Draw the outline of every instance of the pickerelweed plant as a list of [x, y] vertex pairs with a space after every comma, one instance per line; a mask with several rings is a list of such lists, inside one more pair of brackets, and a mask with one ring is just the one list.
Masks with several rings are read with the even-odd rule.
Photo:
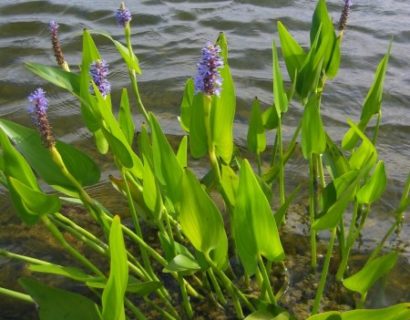
[[[86, 187], [98, 183], [101, 171], [89, 156], [54, 137], [47, 115], [48, 102], [44, 90], [39, 88], [29, 96], [30, 112], [40, 132], [0, 118], [0, 182], [8, 190], [17, 214], [26, 225], [42, 223], [81, 267], [66, 266], [0, 249], [0, 255], [26, 262], [32, 272], [66, 277], [81, 283], [91, 291], [88, 297], [53, 287], [32, 278], [21, 278], [20, 283], [26, 294], [0, 287], [0, 293], [38, 305], [41, 319], [59, 319], [63, 313], [65, 319], [148, 319], [141, 305], [157, 310], [160, 319], [192, 319], [197, 315], [196, 303], [207, 298], [217, 307], [235, 313], [237, 319], [294, 319], [293, 315], [281, 306], [281, 300], [290, 283], [272, 283], [272, 269], [278, 266], [286, 273], [286, 255], [279, 231], [287, 221], [287, 210], [298, 192], [304, 187], [309, 193], [310, 256], [312, 272], [321, 271], [310, 319], [410, 319], [410, 302], [375, 310], [361, 309], [373, 284], [392, 269], [398, 258], [398, 249], [385, 254], [384, 243], [395, 232], [399, 232], [409, 203], [410, 177], [406, 183], [400, 203], [394, 213], [396, 219], [360, 270], [353, 272], [348, 269], [351, 251], [360, 235], [373, 204], [384, 194], [387, 182], [384, 163], [379, 158], [376, 145], [381, 117], [383, 86], [391, 45], [377, 67], [374, 80], [365, 99], [359, 123], [348, 120], [349, 127], [339, 146], [327, 133], [320, 113], [322, 97], [327, 82], [336, 76], [340, 65], [342, 41], [352, 3], [346, 0], [337, 33], [324, 0], [319, 0], [313, 15], [308, 50], [300, 46], [280, 21], [277, 27], [281, 49], [290, 80], [285, 84], [279, 62], [276, 44], [272, 44], [273, 72], [273, 102], [265, 111], [256, 97], [252, 104], [246, 145], [257, 160], [256, 169], [234, 148], [233, 131], [236, 103], [235, 89], [229, 65], [227, 40], [222, 32], [214, 43], [208, 42], [202, 50], [195, 79], [189, 79], [186, 83], [181, 105], [180, 123], [185, 132], [176, 151], [172, 148], [155, 115], [147, 111], [140, 97], [138, 80], [141, 70], [131, 42], [131, 13], [123, 3], [114, 15], [125, 36], [125, 45], [108, 34], [84, 30], [81, 68], [79, 72], [72, 72], [63, 56], [57, 33], [58, 23], [50, 22], [51, 39], [59, 67], [27, 63], [27, 69], [77, 97], [85, 125], [90, 131], [101, 154], [111, 153], [119, 175], [110, 177], [113, 186], [127, 201], [132, 223], [127, 225], [90, 195]], [[93, 35], [111, 40], [127, 66], [138, 113], [144, 117], [146, 123], [137, 129], [134, 123], [132, 106], [127, 89], [123, 89], [120, 101], [111, 102], [108, 64], [103, 59], [93, 40]], [[333, 255], [340, 260], [335, 277], [347, 289], [360, 295], [355, 311], [319, 313]], [[309, 164], [309, 182], [288, 193], [285, 187], [285, 166], [298, 147], [298, 140], [304, 157]], [[62, 204], [81, 204], [102, 230], [98, 237], [87, 227], [60, 212]], [[283, 144], [282, 121], [292, 103], [301, 103], [303, 115], [287, 147]], [[190, 167], [190, 158], [209, 158], [209, 172], [203, 177], [198, 177]], [[103, 257], [106, 264], [97, 263], [68, 240], [67, 233]], [[330, 235], [323, 263], [318, 264], [317, 233], [327, 231]], [[147, 242], [141, 225], [147, 221], [157, 229], [157, 245]], [[261, 161], [267, 158], [267, 131], [276, 132], [270, 161]], [[40, 186], [46, 183], [58, 192], [46, 194]], [[215, 204], [215, 194], [221, 195], [223, 206]], [[177, 296], [170, 291], [177, 287], [181, 290]], [[240, 267], [230, 265], [239, 260]], [[274, 213], [272, 200], [278, 208]], [[375, 126], [367, 127], [375, 119]]]

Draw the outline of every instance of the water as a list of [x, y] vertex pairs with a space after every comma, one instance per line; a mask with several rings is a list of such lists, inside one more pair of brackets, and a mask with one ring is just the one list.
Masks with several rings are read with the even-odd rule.
[[[235, 134], [236, 143], [246, 145], [246, 124], [252, 99], [255, 95], [267, 106], [272, 100], [271, 67], [271, 44], [273, 39], [279, 44], [275, 22], [282, 21], [301, 44], [306, 48], [310, 20], [316, 1], [300, 0], [172, 1], [155, 0], [147, 1], [140, 0], [127, 3], [133, 14], [133, 42], [143, 70], [140, 80], [143, 101], [147, 107], [158, 115], [168, 134], [182, 135], [177, 120], [182, 89], [187, 78], [194, 75], [200, 49], [206, 41], [216, 39], [219, 31], [225, 31], [229, 42], [231, 67], [237, 89], [238, 101]], [[360, 107], [370, 86], [377, 63], [385, 53], [392, 38], [393, 48], [385, 83], [383, 118], [378, 145], [380, 157], [386, 161], [389, 177], [388, 192], [370, 218], [370, 225], [365, 240], [371, 244], [383, 234], [392, 220], [390, 212], [398, 202], [405, 179], [410, 169], [410, 109], [410, 77], [408, 57], [410, 50], [410, 2], [406, 0], [355, 0], [342, 47], [342, 65], [337, 78], [328, 84], [323, 103], [323, 113], [327, 130], [334, 139], [339, 139], [347, 127], [346, 118], [357, 120], [360, 114]], [[47, 23], [54, 18], [60, 25], [60, 37], [66, 59], [74, 69], [80, 64], [81, 32], [83, 28], [108, 31], [117, 39], [122, 39], [122, 30], [116, 24], [112, 14], [119, 4], [115, 1], [100, 0], [86, 2], [78, 0], [68, 2], [63, 0], [31, 1], [1, 0], [0, 8], [0, 116], [28, 125], [30, 120], [26, 113], [27, 95], [38, 86], [44, 86], [48, 93], [50, 104], [50, 118], [57, 137], [90, 151], [91, 140], [82, 123], [77, 101], [64, 92], [44, 82], [24, 69], [24, 63], [28, 61], [54, 65], [54, 58], [50, 46]], [[111, 44], [100, 39], [99, 47], [104, 59], [110, 63], [113, 88], [113, 100], [118, 104], [120, 88], [128, 85], [128, 74]], [[285, 139], [289, 138], [302, 112], [300, 105], [293, 104], [285, 118]], [[305, 163], [299, 160], [288, 169], [291, 179], [305, 178]], [[337, 22], [343, 1], [332, 0], [327, 3], [331, 14]], [[6, 195], [0, 189], [0, 210], [10, 212]], [[409, 214], [402, 234], [409, 234]], [[104, 181], [110, 169], [105, 166]], [[410, 257], [408, 246], [403, 256]]]

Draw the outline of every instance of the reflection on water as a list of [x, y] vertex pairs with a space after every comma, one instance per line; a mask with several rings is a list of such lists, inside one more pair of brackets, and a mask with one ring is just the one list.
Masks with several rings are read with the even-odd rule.
[[[230, 61], [238, 95], [238, 106], [235, 133], [236, 141], [243, 146], [246, 136], [246, 123], [252, 98], [256, 96], [267, 105], [271, 102], [271, 42], [278, 39], [276, 32], [276, 21], [281, 20], [305, 47], [315, 1], [307, 0], [228, 0], [224, 1], [140, 0], [127, 3], [133, 14], [133, 41], [143, 69], [141, 80], [142, 97], [147, 107], [158, 114], [168, 134], [181, 135], [177, 119], [182, 89], [187, 78], [194, 75], [200, 49], [206, 41], [215, 39], [220, 31], [227, 33], [230, 49]], [[409, 95], [410, 79], [408, 53], [410, 49], [410, 2], [406, 0], [363, 0], [354, 2], [343, 44], [342, 67], [337, 78], [329, 83], [323, 102], [323, 113], [327, 127], [332, 137], [340, 139], [346, 129], [345, 118], [358, 119], [360, 112], [360, 106], [372, 81], [375, 68], [393, 37], [393, 49], [385, 84], [385, 95], [383, 109], [383, 121], [378, 145], [381, 158], [385, 160], [390, 178], [387, 195], [370, 218], [366, 241], [371, 242], [382, 235], [393, 218], [388, 213], [398, 202], [403, 184], [410, 167], [410, 128]], [[54, 58], [49, 44], [47, 23], [52, 19], [59, 21], [61, 39], [66, 59], [75, 70], [80, 63], [81, 37], [82, 27], [108, 31], [121, 41], [122, 31], [113, 20], [113, 11], [119, 5], [114, 1], [103, 0], [86, 2], [78, 0], [68, 2], [63, 0], [29, 1], [1, 0], [0, 7], [0, 115], [28, 125], [30, 120], [26, 113], [27, 95], [37, 86], [44, 86], [48, 93], [50, 104], [50, 118], [58, 138], [89, 150], [90, 138], [82, 123], [77, 101], [57, 88], [47, 84], [24, 69], [24, 62], [31, 61], [54, 65]], [[103, 57], [110, 63], [113, 88], [113, 101], [118, 105], [120, 88], [128, 85], [128, 77], [124, 66], [112, 46], [102, 39], [97, 39]], [[301, 113], [301, 107], [294, 103], [285, 119], [285, 137], [289, 137]], [[287, 168], [289, 178], [304, 179], [304, 162], [297, 159]], [[328, 5], [333, 18], [337, 22], [343, 0], [328, 0]], [[0, 210], [7, 212], [7, 198], [0, 192]], [[402, 234], [409, 234], [409, 214]], [[112, 168], [105, 167], [105, 178]], [[408, 247], [405, 256], [410, 258], [410, 251]]]

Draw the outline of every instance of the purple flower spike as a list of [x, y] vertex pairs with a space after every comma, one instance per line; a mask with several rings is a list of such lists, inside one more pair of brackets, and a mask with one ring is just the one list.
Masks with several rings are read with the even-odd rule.
[[221, 50], [220, 45], [215, 45], [209, 41], [208, 41], [205, 47], [201, 51], [202, 55], [200, 60], [198, 64], [197, 74], [195, 78], [195, 93], [201, 92], [207, 95], [215, 95], [219, 96], [221, 91], [222, 79], [218, 70], [219, 68], [223, 67], [224, 63], [220, 56]]
[[[94, 62], [93, 62], [90, 67], [90, 74], [92, 78], [92, 79], [98, 88], [103, 97], [104, 97], [109, 94], [111, 90], [111, 86], [109, 81], [106, 79], [109, 73], [108, 64], [103, 60], [98, 60]], [[94, 93], [94, 89], [92, 85], [90, 87], [90, 91], [93, 95]]]
[[343, 32], [345, 29], [347, 24], [347, 20], [349, 15], [351, 6], [352, 6], [353, 2], [352, 0], [345, 0], [345, 2], [341, 15], [339, 22], [339, 31]]
[[55, 141], [50, 124], [49, 123], [47, 115], [48, 104], [48, 100], [45, 96], [45, 91], [41, 88], [37, 88], [33, 93], [29, 95], [28, 99], [30, 103], [29, 108], [29, 113], [31, 113], [33, 121], [38, 128], [42, 139], [43, 144], [48, 148], [54, 147]]
[[54, 54], [58, 65], [60, 66], [64, 66], [65, 62], [64, 56], [62, 51], [60, 42], [58, 36], [58, 30], [59, 26], [57, 22], [53, 20], [49, 22], [49, 27]]
[[132, 17], [131, 13], [127, 7], [126, 9], [124, 2], [122, 2], [120, 8], [116, 10], [115, 15], [117, 22], [120, 26], [125, 27], [127, 23], [128, 23], [131, 21]]

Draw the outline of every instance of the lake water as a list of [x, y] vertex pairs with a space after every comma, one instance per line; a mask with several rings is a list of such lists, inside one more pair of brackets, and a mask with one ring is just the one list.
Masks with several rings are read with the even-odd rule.
[[[238, 102], [235, 133], [236, 143], [246, 145], [246, 125], [252, 100], [255, 95], [267, 106], [272, 100], [271, 47], [273, 39], [280, 45], [275, 24], [281, 20], [301, 44], [306, 48], [311, 17], [316, 1], [295, 0], [175, 1], [152, 0], [133, 0], [126, 4], [133, 13], [132, 27], [134, 48], [139, 58], [143, 72], [140, 81], [143, 101], [148, 109], [156, 113], [168, 134], [182, 135], [177, 120], [184, 81], [194, 75], [201, 48], [207, 40], [215, 40], [220, 30], [226, 33], [230, 50], [230, 63], [237, 90]], [[387, 50], [390, 40], [393, 39], [393, 48], [385, 83], [382, 124], [378, 144], [381, 158], [385, 160], [389, 176], [388, 192], [371, 218], [366, 239], [371, 243], [384, 233], [392, 218], [388, 213], [397, 205], [405, 179], [410, 169], [410, 72], [409, 63], [410, 41], [410, 0], [354, 0], [342, 49], [342, 66], [336, 79], [328, 83], [322, 106], [326, 128], [334, 139], [340, 140], [347, 127], [346, 118], [358, 119], [362, 102], [372, 81], [376, 65]], [[48, 22], [54, 18], [60, 25], [60, 38], [66, 59], [74, 69], [80, 64], [81, 34], [83, 28], [107, 31], [122, 41], [122, 31], [113, 18], [113, 12], [118, 6], [118, 2], [105, 0], [87, 1], [65, 1], [59, 0], [39, 1], [0, 0], [0, 116], [31, 126], [27, 112], [27, 95], [40, 85], [46, 89], [50, 102], [49, 116], [57, 137], [85, 149], [89, 148], [90, 138], [82, 123], [77, 101], [64, 92], [44, 82], [24, 69], [24, 62], [32, 61], [51, 65], [55, 64], [48, 33]], [[98, 41], [101, 54], [110, 65], [111, 73], [109, 78], [113, 86], [113, 101], [118, 101], [120, 89], [128, 84], [127, 72], [114, 48], [107, 41]], [[285, 118], [285, 138], [289, 138], [302, 112], [301, 106], [294, 102]], [[305, 178], [305, 164], [299, 162], [290, 166], [288, 172], [291, 178]], [[343, 0], [326, 1], [334, 21], [338, 22]], [[0, 208], [4, 214], [10, 212], [7, 195], [0, 189]], [[407, 214], [403, 234], [408, 236], [410, 218]], [[410, 257], [408, 245], [403, 256]], [[111, 168], [106, 168], [105, 179]]]

